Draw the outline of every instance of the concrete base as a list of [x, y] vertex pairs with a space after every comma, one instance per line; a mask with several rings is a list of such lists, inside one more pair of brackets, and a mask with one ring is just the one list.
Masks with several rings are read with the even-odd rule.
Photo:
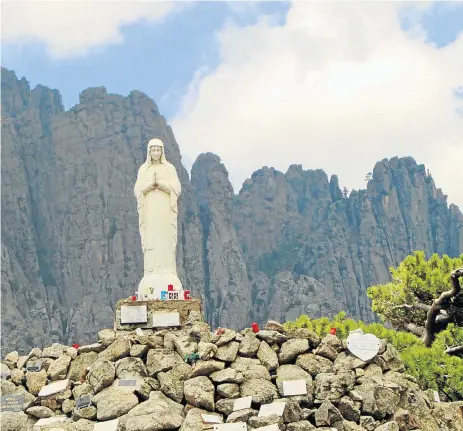
[[[190, 312], [194, 311], [199, 313], [202, 319], [201, 301], [199, 299], [181, 300], [146, 300], [134, 301], [130, 298], [118, 300], [116, 305], [115, 330], [120, 331], [132, 331], [137, 328], [148, 329], [152, 329], [153, 315], [156, 313], [169, 313], [178, 312], [180, 317], [180, 325], [183, 325], [187, 322]], [[121, 306], [139, 306], [142, 305], [146, 305], [147, 309], [147, 323], [143, 323], [121, 324]]]

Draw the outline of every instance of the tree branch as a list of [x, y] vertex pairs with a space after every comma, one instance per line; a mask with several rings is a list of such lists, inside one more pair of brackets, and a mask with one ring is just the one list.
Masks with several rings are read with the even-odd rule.
[[458, 356], [463, 355], [463, 346], [457, 346], [453, 347], [450, 347], [445, 350], [445, 352], [446, 354]]
[[392, 307], [394, 309], [400, 308], [411, 309], [417, 309], [428, 312], [431, 307], [431, 305], [423, 304], [425, 303], [417, 302], [419, 303], [411, 304], [403, 304]]
[[409, 323], [404, 326], [404, 327], [407, 331], [419, 337], [423, 337], [425, 334], [425, 328], [414, 324], [413, 323]]
[[436, 318], [440, 311], [443, 307], [444, 303], [459, 294], [461, 287], [459, 282], [459, 278], [463, 276], [463, 268], [455, 269], [451, 274], [451, 281], [454, 287], [450, 290], [442, 292], [442, 293], [438, 299], [434, 301], [427, 313], [425, 325], [426, 334], [425, 332], [424, 342], [427, 347], [430, 347], [435, 338], [436, 328]]

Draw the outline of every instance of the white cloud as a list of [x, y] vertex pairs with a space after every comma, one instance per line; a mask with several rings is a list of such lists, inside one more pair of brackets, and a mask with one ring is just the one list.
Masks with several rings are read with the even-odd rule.
[[105, 1], [67, 0], [53, 1], [31, 0], [27, 1], [6, 0], [2, 2], [2, 43], [12, 42], [27, 43], [35, 41], [45, 42], [48, 53], [52, 58], [63, 58], [76, 55], [84, 55], [92, 49], [109, 44], [121, 43], [124, 39], [121, 30], [121, 26], [144, 20], [148, 22], [159, 21], [175, 8], [181, 7], [186, 4], [158, 1]]
[[350, 188], [365, 188], [365, 174], [371, 171], [376, 161], [395, 156], [411, 156], [429, 168], [437, 184], [449, 197], [449, 201], [457, 204], [463, 209], [463, 170], [453, 166], [461, 166], [463, 158], [463, 118], [456, 110], [463, 107], [463, 100], [454, 97], [453, 90], [463, 84], [463, 35], [454, 43], [440, 50], [425, 42], [425, 33], [418, 27], [408, 34], [401, 30], [398, 15], [400, 3], [346, 3], [298, 2], [293, 4], [284, 27], [271, 26], [265, 18], [254, 26], [242, 28], [228, 22], [219, 35], [222, 63], [212, 73], [196, 75], [185, 96], [183, 110], [171, 123], [183, 152], [193, 159], [201, 152], [211, 151], [221, 156], [236, 190], [251, 173], [264, 165], [272, 166], [285, 172], [290, 164], [302, 164], [305, 169], [323, 168], [329, 174], [339, 174], [340, 183]]

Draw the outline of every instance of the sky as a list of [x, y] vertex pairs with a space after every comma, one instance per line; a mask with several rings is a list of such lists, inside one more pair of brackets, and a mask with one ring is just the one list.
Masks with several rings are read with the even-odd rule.
[[79, 93], [88, 87], [105, 86], [109, 92], [125, 95], [136, 88], [155, 100], [161, 112], [172, 126], [187, 170], [200, 153], [211, 151], [219, 155], [229, 172], [235, 191], [239, 191], [244, 180], [263, 166], [273, 167], [285, 173], [291, 164], [301, 164], [304, 169], [323, 169], [328, 175], [337, 174], [341, 185], [350, 189], [366, 188], [365, 177], [379, 160], [396, 156], [411, 156], [429, 169], [438, 187], [463, 211], [463, 2], [335, 1], [313, 2], [249, 2], [67, 1], [33, 1], [3, 0], [2, 5], [2, 65], [27, 78], [32, 87], [40, 84], [59, 89], [67, 110], [78, 103]]

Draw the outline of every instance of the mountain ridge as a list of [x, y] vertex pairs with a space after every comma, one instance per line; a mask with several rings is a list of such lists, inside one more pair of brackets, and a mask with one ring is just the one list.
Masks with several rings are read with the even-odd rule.
[[108, 93], [104, 87], [89, 88], [80, 93], [80, 103], [69, 110], [64, 110], [59, 92], [40, 85], [31, 90], [25, 78], [18, 80], [14, 72], [2, 69], [2, 342], [6, 349], [23, 351], [51, 342], [74, 340], [85, 343], [96, 329], [108, 326], [116, 301], [133, 293], [142, 274], [142, 262], [133, 185], [138, 166], [144, 161], [146, 144], [153, 136], [164, 140], [167, 157], [176, 167], [182, 186], [179, 207], [178, 273], [183, 283], [205, 304], [207, 321], [213, 326], [243, 327], [253, 321], [286, 320], [303, 313], [318, 317], [344, 310], [354, 317], [370, 321], [374, 318], [365, 291], [367, 286], [389, 280], [388, 268], [397, 264], [416, 249], [454, 256], [463, 252], [463, 217], [456, 204], [448, 206], [446, 197], [428, 176], [423, 165], [419, 165], [410, 157], [385, 159], [376, 163], [366, 189], [352, 192], [344, 198], [336, 175], [329, 176], [321, 169], [304, 171], [300, 165], [291, 165], [285, 174], [267, 166], [255, 171], [236, 195], [220, 157], [213, 154], [201, 154], [195, 162], [190, 176], [181, 163], [182, 157], [172, 130], [152, 100], [143, 92], [133, 91], [126, 97]]

